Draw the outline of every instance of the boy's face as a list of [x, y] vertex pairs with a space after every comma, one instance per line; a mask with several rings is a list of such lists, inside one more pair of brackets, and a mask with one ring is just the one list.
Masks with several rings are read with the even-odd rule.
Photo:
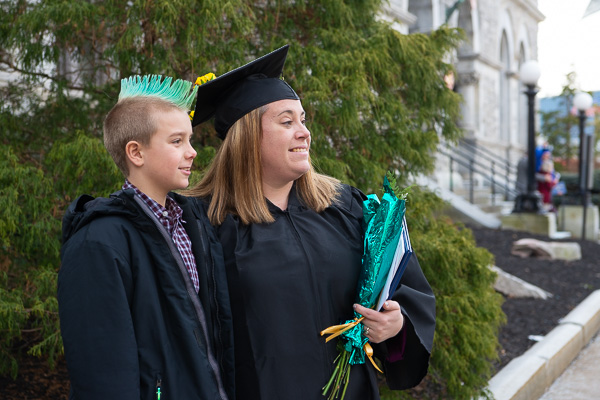
[[189, 178], [193, 161], [197, 153], [191, 145], [192, 128], [190, 118], [185, 112], [175, 109], [168, 112], [157, 112], [155, 117], [157, 121], [157, 130], [150, 140], [149, 146], [143, 147], [144, 164], [142, 168], [143, 180], [146, 184], [144, 189], [140, 188], [146, 194], [156, 200], [163, 198], [171, 190], [186, 188], [189, 184]]

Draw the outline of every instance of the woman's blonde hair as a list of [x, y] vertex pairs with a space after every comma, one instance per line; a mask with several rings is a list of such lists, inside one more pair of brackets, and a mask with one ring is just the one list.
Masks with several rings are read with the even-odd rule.
[[[211, 163], [200, 181], [191, 189], [183, 193], [188, 196], [204, 198], [209, 201], [208, 217], [213, 225], [221, 225], [228, 213], [237, 215], [244, 224], [257, 223], [269, 223], [274, 221], [268, 207], [262, 186], [261, 151], [262, 129], [261, 118], [269, 106], [265, 105], [250, 112], [233, 124]], [[309, 158], [310, 167], [309, 171], [296, 180], [296, 191], [303, 204], [319, 213], [331, 205], [338, 195], [340, 183], [337, 179], [315, 172]]]

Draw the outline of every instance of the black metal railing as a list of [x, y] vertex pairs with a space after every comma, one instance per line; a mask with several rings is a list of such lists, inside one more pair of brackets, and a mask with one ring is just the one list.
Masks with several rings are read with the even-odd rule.
[[459, 142], [459, 146], [468, 150], [477, 158], [480, 158], [488, 161], [493, 165], [497, 165], [504, 173], [506, 181], [516, 180], [517, 172], [516, 166], [511, 163], [508, 157], [504, 157], [484, 147], [478, 146], [465, 139], [461, 139]]
[[486, 149], [462, 140], [455, 146], [450, 146], [444, 143], [438, 147], [438, 152], [448, 158], [450, 175], [449, 186], [450, 190], [454, 192], [455, 188], [453, 179], [455, 170], [455, 165], [462, 167], [462, 174], [466, 174], [468, 178], [469, 202], [474, 203], [475, 176], [480, 177], [482, 181], [488, 183], [491, 194], [491, 203], [495, 206], [496, 195], [499, 191], [503, 192], [503, 196], [505, 201], [515, 198], [518, 193], [516, 189], [516, 181], [517, 169], [509, 161], [494, 153]]

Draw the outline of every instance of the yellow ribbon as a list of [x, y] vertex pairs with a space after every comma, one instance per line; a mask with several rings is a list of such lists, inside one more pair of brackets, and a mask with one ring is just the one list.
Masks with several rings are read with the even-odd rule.
[[359, 324], [365, 317], [360, 318], [356, 318], [351, 322], [346, 323], [341, 325], [336, 325], [329, 327], [319, 333], [322, 336], [326, 334], [331, 335], [326, 338], [326, 343], [343, 333]]
[[[356, 318], [352, 321], [344, 324], [331, 326], [320, 332], [321, 337], [322, 336], [327, 334], [331, 335], [326, 338], [326, 342], [328, 342], [336, 337], [358, 325], [365, 317]], [[374, 367], [383, 374], [383, 372], [376, 364], [373, 358], [374, 352], [369, 342], [366, 342], [363, 347], [365, 353]]]
[[371, 346], [368, 342], [366, 342], [363, 347], [365, 353], [373, 365], [379, 372], [383, 374], [383, 372], [376, 364], [373, 359], [373, 356], [374, 352]]

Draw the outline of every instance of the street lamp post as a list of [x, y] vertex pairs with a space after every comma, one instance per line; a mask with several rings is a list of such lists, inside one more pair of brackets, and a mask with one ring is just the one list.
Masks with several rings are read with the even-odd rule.
[[586, 226], [588, 199], [588, 168], [589, 161], [587, 156], [588, 154], [586, 143], [585, 127], [586, 115], [587, 110], [592, 106], [593, 100], [592, 96], [588, 93], [584, 92], [578, 92], [573, 99], [573, 105], [577, 108], [579, 117], [579, 170], [579, 186], [581, 199], [581, 203], [583, 208], [582, 233], [581, 236], [582, 240], [585, 240]]
[[527, 96], [528, 102], [528, 159], [527, 182], [527, 192], [519, 194], [515, 201], [515, 206], [512, 212], [538, 212], [542, 210], [541, 203], [541, 199], [536, 189], [535, 174], [535, 97], [538, 92], [536, 88], [537, 82], [541, 74], [538, 63], [534, 59], [524, 63], [520, 70], [520, 78], [527, 88], [524, 92]]
[[579, 175], [579, 183], [580, 191], [583, 192], [585, 184], [584, 183], [585, 154], [585, 131], [586, 111], [592, 106], [593, 100], [592, 96], [588, 93], [584, 92], [577, 92], [573, 99], [573, 104], [578, 111], [579, 121], [579, 167], [578, 171]]

